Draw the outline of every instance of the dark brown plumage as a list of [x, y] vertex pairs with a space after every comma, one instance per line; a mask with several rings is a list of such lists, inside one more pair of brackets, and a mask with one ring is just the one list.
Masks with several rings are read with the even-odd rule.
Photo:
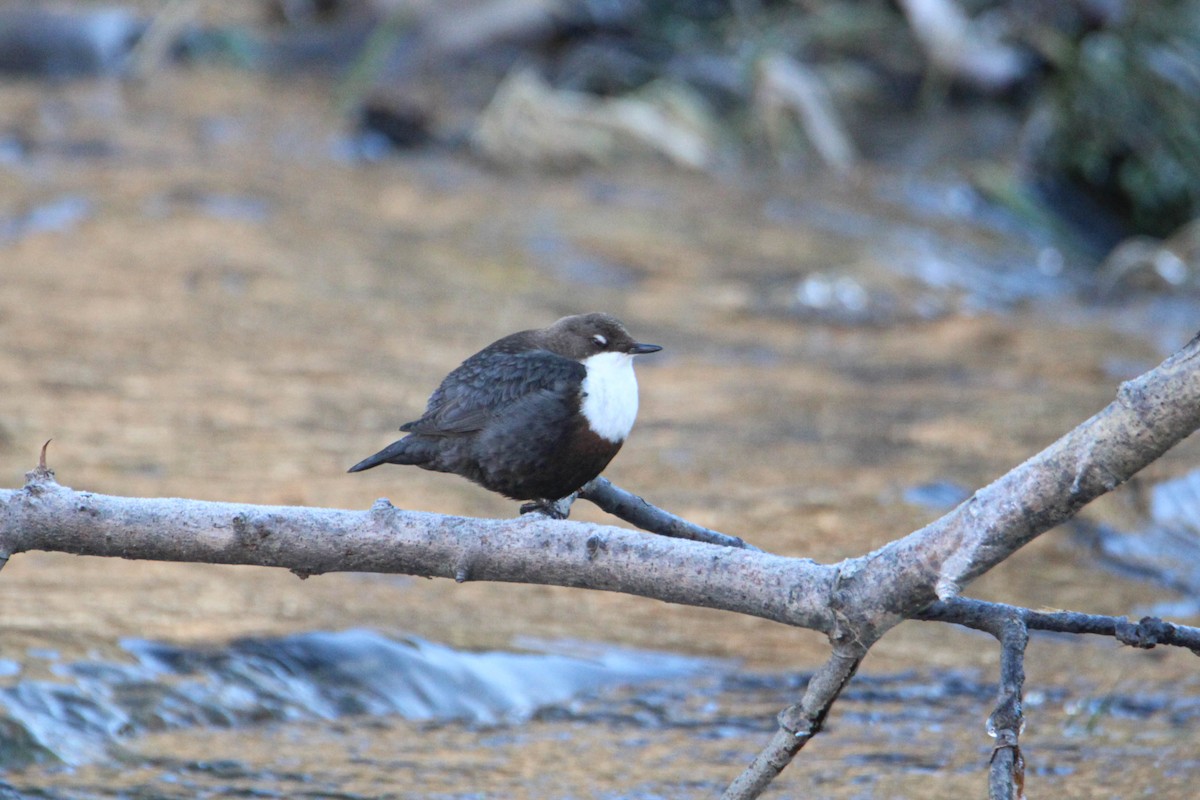
[[354, 473], [385, 463], [413, 465], [426, 469], [460, 475], [488, 489], [518, 500], [552, 501], [571, 495], [605, 468], [620, 449], [637, 413], [637, 385], [632, 369], [632, 356], [659, 351], [660, 346], [636, 343], [619, 320], [607, 314], [596, 313], [562, 318], [547, 328], [519, 332], [500, 339], [469, 358], [447, 376], [430, 398], [423, 416], [400, 427], [409, 434], [349, 469]]

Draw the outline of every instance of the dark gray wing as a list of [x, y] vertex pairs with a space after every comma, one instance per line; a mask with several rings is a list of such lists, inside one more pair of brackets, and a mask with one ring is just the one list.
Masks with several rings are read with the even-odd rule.
[[579, 362], [542, 350], [513, 353], [489, 349], [471, 357], [451, 373], [431, 396], [424, 415], [419, 419], [401, 426], [400, 431], [437, 436], [449, 436], [479, 431], [492, 418], [530, 395], [549, 392], [566, 394], [579, 386], [586, 374], [586, 368]]

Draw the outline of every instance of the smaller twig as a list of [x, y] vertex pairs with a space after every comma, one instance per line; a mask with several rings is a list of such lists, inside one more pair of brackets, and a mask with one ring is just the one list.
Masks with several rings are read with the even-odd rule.
[[43, 445], [40, 452], [38, 464], [33, 470], [25, 473], [26, 485], [27, 488], [43, 483], [49, 482], [54, 483], [55, 472], [47, 466], [47, 451], [49, 444], [54, 440], [48, 439]]
[[1024, 763], [1017, 740], [1023, 727], [1021, 694], [1024, 679], [1023, 660], [1029, 629], [1063, 633], [1111, 636], [1126, 645], [1149, 650], [1159, 644], [1185, 647], [1200, 656], [1200, 628], [1178, 625], [1152, 617], [1144, 617], [1135, 624], [1126, 618], [1066, 611], [1036, 611], [1021, 607], [959, 597], [934, 603], [913, 618], [929, 621], [951, 622], [993, 634], [1001, 643], [1001, 679], [997, 705], [988, 722], [988, 731], [997, 739], [989, 772], [989, 800], [1024, 800]]
[[[1000, 672], [997, 703], [987, 722], [988, 733], [996, 739], [989, 770], [989, 800], [1024, 800], [1024, 763], [1018, 740], [1024, 726], [1022, 696], [1024, 677], [1023, 659], [1028, 642], [1031, 616], [1037, 613], [1025, 608], [959, 597], [935, 603], [915, 617], [919, 619], [955, 623], [991, 634], [1001, 645]], [[1053, 619], [1041, 621], [1063, 625], [1067, 620]], [[1075, 632], [1098, 632], [1090, 629]]]
[[989, 770], [989, 800], [1024, 800], [1024, 761], [1017, 741], [1024, 727], [1022, 696], [1024, 677], [1023, 659], [1028, 640], [1028, 629], [1020, 615], [1013, 615], [997, 625], [993, 633], [1001, 644], [1000, 677], [997, 704], [987, 723], [988, 731], [996, 740]]
[[779, 727], [767, 745], [725, 791], [721, 800], [751, 800], [758, 798], [779, 773], [790, 764], [797, 752], [820, 731], [831, 707], [857, 670], [863, 656], [849, 656], [836, 653], [810, 678], [801, 702], [786, 709], [778, 715]]
[[[55, 482], [55, 473], [47, 465], [47, 449], [53, 439], [48, 439], [41, 447], [37, 466], [25, 474], [26, 483], [25, 490], [33, 495], [39, 494], [47, 488], [45, 484]], [[0, 549], [0, 571], [6, 566], [12, 553], [7, 549]]]
[[1062, 633], [1110, 636], [1127, 645], [1143, 649], [1150, 649], [1157, 645], [1179, 646], [1200, 655], [1200, 628], [1170, 623], [1154, 617], [1144, 617], [1136, 623], [1124, 617], [1091, 614], [1069, 611], [1039, 611], [1011, 605], [960, 597], [936, 602], [913, 617], [918, 620], [954, 623], [991, 633], [996, 620], [1017, 614], [1028, 629]]
[[717, 532], [687, 521], [649, 503], [642, 498], [616, 486], [603, 477], [598, 477], [583, 486], [577, 497], [588, 500], [603, 510], [644, 530], [666, 536], [761, 552], [758, 548], [737, 537]]

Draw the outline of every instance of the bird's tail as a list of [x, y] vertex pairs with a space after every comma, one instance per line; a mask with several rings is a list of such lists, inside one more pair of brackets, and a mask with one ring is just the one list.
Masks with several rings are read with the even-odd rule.
[[366, 458], [350, 468], [348, 472], [353, 473], [370, 469], [384, 463], [388, 463], [404, 465], [422, 465], [427, 459], [427, 453], [423, 452], [424, 448], [413, 447], [412, 437], [407, 437], [391, 444], [377, 453]]

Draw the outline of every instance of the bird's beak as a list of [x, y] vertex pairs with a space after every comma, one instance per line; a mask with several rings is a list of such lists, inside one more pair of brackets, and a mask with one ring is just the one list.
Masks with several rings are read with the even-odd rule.
[[634, 355], [639, 355], [657, 352], [663, 349], [661, 345], [642, 343], [634, 343], [629, 349], [629, 354]]

